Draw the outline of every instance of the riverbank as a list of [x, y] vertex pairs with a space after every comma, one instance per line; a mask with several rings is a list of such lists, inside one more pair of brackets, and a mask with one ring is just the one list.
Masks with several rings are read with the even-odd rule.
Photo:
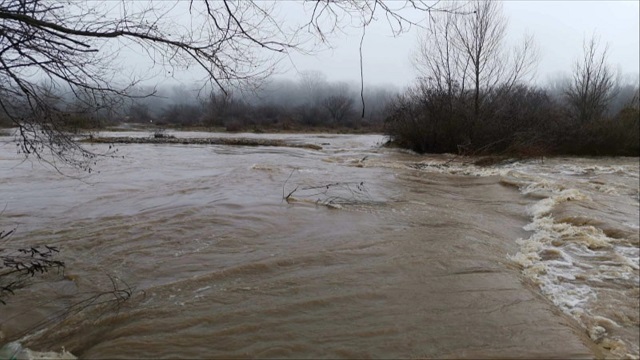
[[215, 145], [238, 146], [264, 146], [283, 147], [302, 148], [316, 150], [322, 150], [322, 146], [314, 144], [302, 143], [295, 143], [280, 139], [246, 138], [180, 138], [170, 135], [155, 136], [147, 137], [90, 137], [81, 141], [90, 143], [113, 144], [171, 144], [194, 145]]

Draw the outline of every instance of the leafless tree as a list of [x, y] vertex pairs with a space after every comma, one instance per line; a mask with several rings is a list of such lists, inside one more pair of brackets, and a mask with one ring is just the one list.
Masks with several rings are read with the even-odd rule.
[[226, 126], [228, 130], [231, 125], [238, 128], [248, 124], [245, 122], [254, 120], [252, 114], [253, 107], [231, 92], [213, 91], [209, 96], [208, 100], [203, 103], [203, 123], [208, 126]]
[[345, 122], [354, 111], [354, 97], [349, 95], [349, 86], [345, 83], [339, 83], [328, 89], [329, 94], [323, 99], [322, 103], [329, 113], [333, 122], [340, 125], [345, 125]]
[[616, 89], [614, 98], [611, 101], [608, 108], [608, 116], [614, 116], [620, 112], [623, 108], [633, 108], [638, 109], [640, 106], [640, 74], [636, 73], [637, 74], [628, 74], [625, 76], [620, 75], [616, 79]]
[[494, 0], [490, 1], [474, 0], [464, 6], [473, 14], [457, 19], [453, 24], [455, 34], [454, 41], [455, 46], [462, 51], [465, 60], [470, 64], [465, 70], [465, 79], [467, 74], [473, 86], [474, 112], [474, 121], [478, 120], [483, 93], [485, 94], [499, 85], [512, 85], [519, 79], [522, 72], [526, 70], [526, 61], [531, 42], [530, 38], [525, 39], [522, 51], [512, 59], [507, 52], [504, 43], [508, 23], [502, 12], [502, 4]]
[[225, 93], [218, 91], [212, 91], [207, 100], [203, 105], [204, 109], [204, 117], [203, 121], [206, 126], [223, 126], [230, 106], [233, 100], [231, 93]]
[[[146, 54], [160, 75], [171, 75], [177, 70], [195, 66], [205, 70], [211, 83], [224, 91], [228, 86], [269, 76], [279, 56], [293, 50], [309, 50], [304, 46], [311, 39], [327, 41], [327, 35], [345, 26], [365, 26], [378, 16], [386, 18], [396, 35], [415, 25], [419, 26], [419, 21], [408, 16], [406, 10], [435, 11], [434, 3], [415, 0], [401, 3], [379, 0], [348, 0], [295, 2], [211, 0], [171, 1], [160, 2], [125, 0], [114, 2], [43, 0], [0, 0], [0, 109], [3, 117], [8, 118], [18, 127], [21, 151], [30, 156], [63, 160], [86, 170], [96, 157], [66, 135], [62, 120], [63, 110], [46, 102], [43, 95], [44, 90], [39, 84], [45, 79], [60, 92], [91, 100], [92, 106], [105, 107], [130, 95], [129, 90], [140, 81], [140, 74], [127, 75], [129, 67], [124, 61], [128, 50]], [[278, 17], [277, 6], [302, 6], [309, 16], [306, 20]]]
[[324, 99], [324, 105], [327, 110], [331, 116], [332, 121], [338, 124], [343, 124], [344, 122], [353, 111], [354, 99], [347, 95], [337, 94], [335, 95], [330, 95]]
[[590, 38], [592, 39], [583, 41], [583, 58], [575, 63], [572, 78], [566, 91], [566, 95], [571, 111], [572, 116], [579, 122], [583, 124], [601, 118], [607, 110], [610, 103], [616, 94], [617, 82], [613, 72], [607, 62], [607, 57], [608, 47], [606, 46], [601, 51], [599, 41], [595, 35]]
[[150, 123], [153, 121], [153, 117], [147, 104], [142, 104], [134, 103], [129, 107], [128, 112], [128, 121], [132, 122], [145, 123]]
[[[425, 30], [420, 41], [420, 49], [414, 61], [426, 80], [441, 93], [447, 93], [451, 97], [459, 96], [471, 91], [473, 99], [473, 112], [469, 129], [473, 129], [476, 122], [480, 120], [484, 96], [499, 88], [506, 92], [532, 72], [537, 61], [536, 50], [531, 36], [526, 36], [520, 45], [512, 49], [508, 49], [505, 43], [507, 21], [502, 12], [502, 4], [495, 0], [472, 0], [464, 3], [449, 3], [448, 11], [431, 14], [429, 27]], [[455, 14], [466, 14], [460, 17]]]
[[470, 59], [457, 47], [454, 41], [456, 35], [454, 25], [457, 20], [457, 15], [450, 13], [446, 13], [441, 16], [433, 17], [428, 26], [420, 35], [418, 52], [414, 58], [414, 63], [419, 72], [424, 76], [427, 81], [435, 86], [439, 91], [448, 93], [451, 96], [458, 95], [465, 92], [467, 79], [467, 69], [469, 69]]
[[[254, 27], [255, 23], [278, 29], [265, 7], [254, 3], [209, 2], [162, 4], [136, 2], [100, 3], [87, 1], [69, 2], [38, 0], [1, 0], [0, 8], [0, 108], [18, 126], [22, 153], [44, 159], [47, 153], [81, 168], [88, 169], [95, 155], [85, 150], [65, 132], [64, 119], [65, 110], [46, 101], [41, 83], [43, 78], [61, 92], [71, 93], [75, 99], [91, 107], [109, 106], [114, 101], [128, 95], [127, 91], [137, 83], [137, 79], [120, 78], [115, 74], [123, 48], [139, 47], [167, 71], [196, 64], [206, 70], [211, 81], [221, 87], [232, 81], [241, 81], [268, 73], [269, 67], [260, 67], [262, 59], [256, 53], [256, 45], [278, 52], [295, 45], [284, 34], [277, 36], [265, 35]], [[191, 29], [173, 21], [170, 12], [191, 11], [193, 20]]]
[[321, 104], [323, 98], [326, 94], [328, 85], [327, 78], [325, 74], [319, 71], [314, 71], [309, 70], [301, 72], [298, 76], [298, 86], [306, 104], [312, 106], [317, 106]]

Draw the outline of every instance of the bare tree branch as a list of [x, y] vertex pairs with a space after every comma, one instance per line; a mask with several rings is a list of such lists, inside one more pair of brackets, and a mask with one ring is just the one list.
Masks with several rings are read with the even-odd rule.
[[612, 99], [615, 97], [618, 86], [614, 74], [607, 63], [608, 45], [601, 50], [598, 38], [594, 35], [590, 39], [583, 42], [583, 60], [575, 62], [573, 75], [565, 94], [571, 109], [571, 115], [579, 122], [584, 124], [599, 119], [605, 114]]
[[[125, 76], [126, 58], [133, 51], [146, 55], [156, 67], [171, 75], [177, 70], [194, 66], [205, 70], [209, 83], [225, 93], [229, 87], [249, 85], [270, 75], [279, 59], [292, 51], [308, 51], [308, 43], [313, 40], [328, 41], [327, 36], [348, 26], [365, 26], [380, 17], [386, 19], [393, 33], [399, 35], [414, 26], [423, 26], [426, 14], [443, 10], [437, 9], [438, 2], [411, 0], [401, 2], [377, 0], [314, 0], [286, 3], [274, 1], [193, 0], [185, 2], [179, 0], [158, 2], [125, 0], [117, 2], [42, 0], [0, 0], [0, 115], [9, 118], [19, 129], [19, 145], [21, 153], [52, 163], [57, 159], [88, 171], [99, 156], [78, 145], [68, 133], [68, 97], [80, 98], [82, 103], [95, 106], [87, 116], [97, 116], [98, 110], [105, 112], [133, 93], [133, 87], [141, 81], [140, 76]], [[277, 15], [280, 6], [300, 6], [309, 11], [306, 21]], [[63, 101], [53, 105], [44, 95], [52, 86], [62, 95]], [[189, 13], [188, 20], [175, 14]]]
[[[414, 63], [427, 82], [439, 92], [447, 94], [451, 102], [466, 95], [470, 92], [473, 99], [473, 111], [469, 119], [468, 136], [472, 140], [474, 129], [483, 118], [483, 109], [488, 95], [498, 90], [508, 92], [534, 71], [537, 60], [536, 48], [532, 36], [526, 36], [521, 45], [510, 51], [505, 47], [505, 39], [507, 28], [507, 20], [502, 13], [502, 4], [495, 0], [471, 0], [463, 3], [450, 3], [447, 12], [431, 14], [429, 27], [423, 31], [420, 41], [420, 49], [414, 59]], [[457, 16], [456, 11], [467, 15]]]

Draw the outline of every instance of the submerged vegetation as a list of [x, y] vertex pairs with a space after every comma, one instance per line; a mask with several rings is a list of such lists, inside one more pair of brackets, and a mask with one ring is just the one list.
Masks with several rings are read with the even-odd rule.
[[422, 153], [460, 153], [470, 155], [503, 155], [538, 156], [559, 154], [584, 155], [638, 156], [640, 152], [640, 114], [637, 97], [624, 107], [611, 114], [602, 114], [584, 122], [573, 116], [574, 110], [559, 97], [555, 97], [544, 89], [521, 85], [508, 92], [497, 92], [486, 95], [478, 123], [472, 124], [472, 100], [467, 93], [457, 98], [433, 88], [427, 83], [423, 83], [399, 96], [390, 107], [390, 114], [385, 123], [385, 131], [397, 145]]
[[5, 248], [7, 239], [13, 234], [15, 230], [0, 230], [0, 304], [6, 304], [5, 298], [16, 293], [15, 291], [25, 286], [29, 279], [38, 274], [43, 274], [53, 270], [60, 272], [64, 269], [65, 265], [63, 261], [57, 260], [55, 255], [59, 252], [58, 248], [54, 246], [34, 246], [26, 248], [19, 248], [15, 249]]

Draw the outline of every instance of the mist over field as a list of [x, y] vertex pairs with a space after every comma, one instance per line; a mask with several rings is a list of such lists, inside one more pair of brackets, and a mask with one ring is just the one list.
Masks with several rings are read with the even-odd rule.
[[383, 0], [287, 1], [116, 1], [0, 0], [0, 359], [149, 358], [638, 358], [640, 354], [640, 239], [640, 152], [639, 3], [635, 1], [387, 1]]

